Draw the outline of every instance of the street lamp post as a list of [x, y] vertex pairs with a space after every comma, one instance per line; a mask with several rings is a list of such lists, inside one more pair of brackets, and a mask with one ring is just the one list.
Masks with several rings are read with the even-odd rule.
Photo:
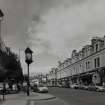
[[31, 95], [30, 94], [29, 89], [30, 85], [29, 76], [29, 65], [33, 62], [32, 59], [32, 54], [33, 52], [28, 46], [25, 50], [25, 61], [27, 64], [27, 69], [28, 75], [27, 88], [27, 96]]

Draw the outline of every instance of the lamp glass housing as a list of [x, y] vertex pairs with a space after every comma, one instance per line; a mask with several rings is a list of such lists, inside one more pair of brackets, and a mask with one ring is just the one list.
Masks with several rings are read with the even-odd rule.
[[32, 60], [32, 54], [30, 53], [26, 53], [26, 60]]

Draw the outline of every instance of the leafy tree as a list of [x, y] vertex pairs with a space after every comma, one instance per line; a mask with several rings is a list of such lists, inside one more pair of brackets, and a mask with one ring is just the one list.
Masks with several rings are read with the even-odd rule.
[[[3, 74], [3, 79], [13, 79], [18, 82], [22, 80], [23, 78], [23, 76], [21, 64], [19, 59], [17, 55], [17, 54], [14, 53], [7, 49], [7, 52], [0, 51], [0, 56], [1, 60], [0, 58], [1, 66], [5, 69], [3, 70], [4, 76]], [[1, 78], [1, 74], [0, 76]]]

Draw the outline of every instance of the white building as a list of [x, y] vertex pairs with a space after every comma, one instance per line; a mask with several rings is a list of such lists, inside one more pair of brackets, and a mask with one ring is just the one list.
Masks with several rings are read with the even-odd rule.
[[58, 69], [56, 68], [52, 68], [50, 72], [49, 73], [48, 75], [47, 73], [47, 81], [49, 86], [56, 86], [57, 84], [57, 73]]
[[[59, 62], [57, 69], [58, 69], [56, 74], [58, 82], [64, 83], [68, 85], [68, 83], [72, 83], [76, 82], [76, 83], [93, 84], [91, 83], [96, 84], [103, 84], [101, 83], [105, 82], [105, 37], [102, 38], [98, 37], [94, 37], [93, 39], [92, 37], [91, 44], [89, 45], [87, 45], [82, 48], [81, 51], [77, 52], [77, 50], [73, 50], [71, 56], [71, 58], [67, 58], [64, 62]], [[54, 80], [55, 76], [54, 78], [55, 73], [52, 72], [51, 75], [49, 73], [50, 78], [48, 79], [52, 79]], [[94, 79], [95, 77], [95, 81], [94, 83]]]

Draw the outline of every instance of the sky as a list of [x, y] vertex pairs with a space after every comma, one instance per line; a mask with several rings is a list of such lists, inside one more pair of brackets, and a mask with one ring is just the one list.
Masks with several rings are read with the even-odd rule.
[[72, 50], [77, 49], [78, 51], [84, 46], [91, 43], [91, 39], [96, 36], [103, 37], [105, 34], [105, 0], [0, 0], [0, 7], [3, 11], [5, 15], [2, 24], [2, 38], [4, 41], [6, 45], [10, 47], [12, 51], [16, 52], [20, 57], [22, 65], [23, 71], [25, 74], [27, 71], [27, 66], [24, 61], [24, 51], [27, 46], [29, 46], [33, 51], [33, 62], [30, 67], [30, 72], [32, 73], [41, 72], [46, 73], [51, 70], [52, 67], [57, 67], [58, 63], [59, 60], [63, 62], [66, 58], [70, 58]]

